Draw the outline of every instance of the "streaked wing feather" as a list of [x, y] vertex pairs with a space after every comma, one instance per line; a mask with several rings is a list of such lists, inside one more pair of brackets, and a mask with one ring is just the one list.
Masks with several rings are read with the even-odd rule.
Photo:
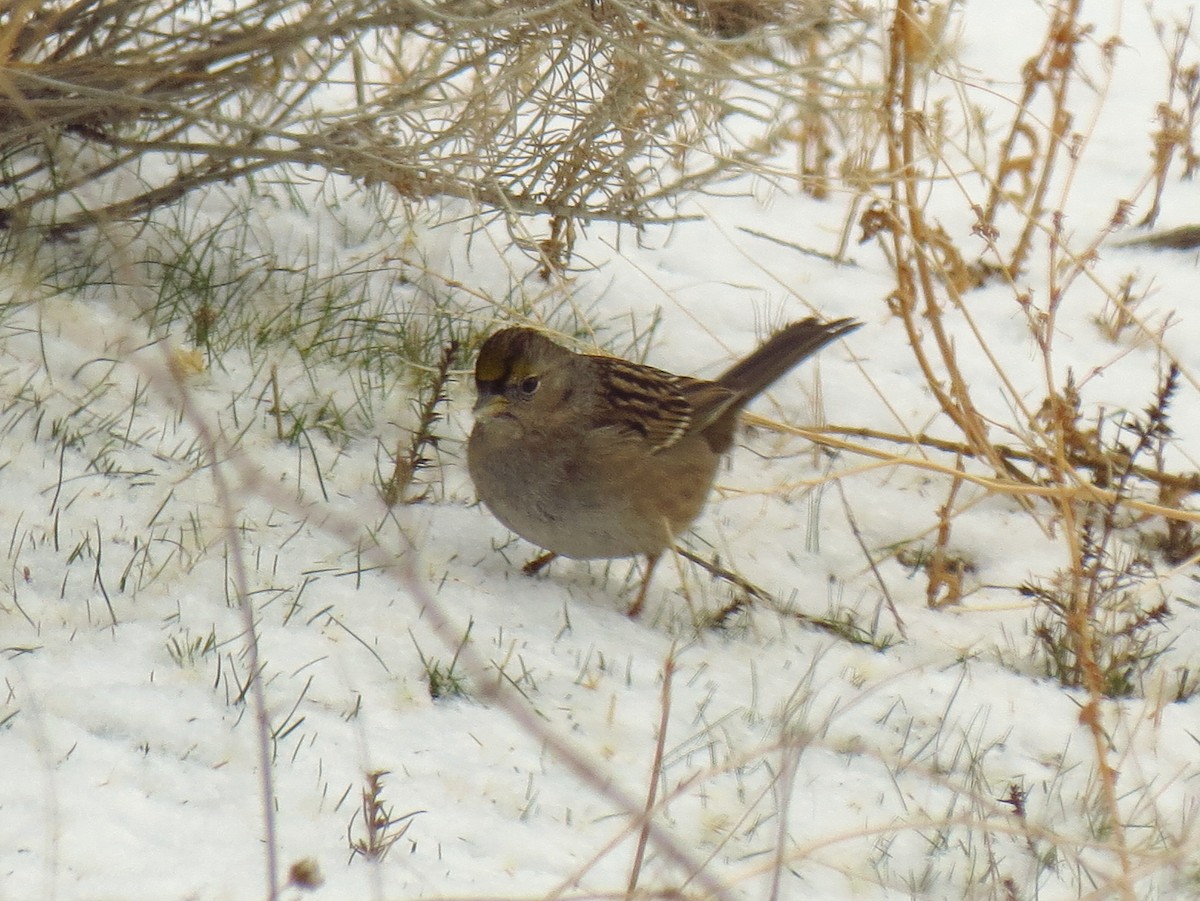
[[693, 418], [693, 407], [682, 392], [679, 378], [667, 372], [613, 358], [596, 358], [602, 361], [601, 374], [610, 403], [601, 418], [604, 424], [638, 436], [650, 444], [653, 452], [658, 452], [676, 443], [690, 428]]
[[703, 430], [727, 412], [730, 406], [740, 402], [744, 399], [743, 392], [737, 391], [715, 382], [684, 377], [680, 377], [684, 395], [694, 410], [692, 429]]
[[704, 426], [731, 401], [735, 393], [714, 383], [677, 375], [645, 365], [630, 363], [616, 358], [596, 357], [601, 363], [600, 372], [611, 404], [601, 418], [604, 425], [612, 426], [643, 438], [651, 445], [652, 452], [659, 452], [674, 445], [691, 429]]

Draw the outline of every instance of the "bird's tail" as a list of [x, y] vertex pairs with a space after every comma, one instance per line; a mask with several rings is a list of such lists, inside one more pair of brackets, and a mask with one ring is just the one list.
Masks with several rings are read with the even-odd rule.
[[786, 325], [754, 352], [734, 365], [716, 380], [720, 384], [741, 394], [739, 407], [764, 390], [798, 364], [831, 342], [840, 338], [859, 328], [863, 324], [855, 319], [846, 318], [825, 322], [814, 317]]

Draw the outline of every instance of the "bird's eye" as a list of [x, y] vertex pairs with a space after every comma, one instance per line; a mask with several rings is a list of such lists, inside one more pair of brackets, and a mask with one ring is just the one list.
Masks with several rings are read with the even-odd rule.
[[540, 381], [536, 376], [530, 376], [523, 379], [519, 384], [519, 388], [522, 393], [528, 396], [533, 395], [539, 387]]

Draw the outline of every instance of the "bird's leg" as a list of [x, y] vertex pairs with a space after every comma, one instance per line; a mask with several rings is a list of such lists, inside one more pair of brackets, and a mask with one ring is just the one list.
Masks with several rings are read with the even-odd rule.
[[539, 572], [554, 559], [558, 556], [555, 552], [548, 551], [524, 563], [521, 572], [527, 576], [533, 576]]
[[654, 570], [661, 556], [661, 552], [647, 555], [647, 562], [645, 574], [640, 588], [636, 598], [627, 611], [627, 615], [631, 618], [637, 618], [642, 610]]

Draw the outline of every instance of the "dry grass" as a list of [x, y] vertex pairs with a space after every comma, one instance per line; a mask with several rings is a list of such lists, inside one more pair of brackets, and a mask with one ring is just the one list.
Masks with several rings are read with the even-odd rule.
[[268, 0], [213, 13], [190, 2], [6, 0], [0, 7], [0, 166], [7, 187], [0, 193], [0, 225], [64, 234], [97, 222], [139, 217], [204, 185], [235, 182], [279, 167], [344, 173], [365, 183], [387, 184], [412, 201], [457, 196], [507, 216], [546, 215], [550, 232], [538, 249], [549, 269], [562, 266], [572, 246], [575, 223], [607, 218], [639, 225], [659, 220], [679, 195], [753, 166], [777, 146], [776, 123], [801, 108], [811, 124], [820, 110], [779, 90], [779, 76], [797, 68], [828, 86], [837, 84], [835, 53], [861, 39], [861, 26], [820, 0], [644, 4], [543, 2], [422, 4], [361, 0], [317, 7], [299, 0]]
[[[890, 25], [885, 113], [881, 125], [890, 179], [864, 219], [865, 234], [884, 242], [897, 279], [890, 307], [902, 324], [926, 382], [957, 438], [950, 443], [911, 438], [912, 445], [955, 457], [945, 465], [946, 501], [938, 512], [928, 572], [930, 602], [953, 599], [962, 592], [943, 565], [951, 546], [956, 503], [965, 478], [981, 477], [993, 493], [1006, 494], [1028, 511], [1031, 525], [1062, 536], [1066, 559], [1050, 584], [1027, 587], [1040, 619], [1034, 630], [1051, 675], [1086, 692], [1080, 718], [1091, 734], [1096, 770], [1093, 794], [1116, 869], [1105, 890], [1128, 900], [1139, 896], [1138, 877], [1117, 787], [1119, 751], [1111, 743], [1116, 713], [1107, 699], [1141, 691], [1159, 658], [1161, 626], [1168, 607], [1152, 590], [1157, 568], [1147, 553], [1123, 550], [1155, 520], [1161, 523], [1172, 565], [1196, 560], [1194, 496], [1199, 486], [1195, 472], [1165, 472], [1163, 447], [1170, 439], [1168, 408], [1180, 382], [1177, 362], [1171, 362], [1156, 397], [1147, 398], [1146, 413], [1114, 425], [1082, 409], [1079, 391], [1069, 374], [1064, 384], [1053, 361], [1059, 311], [1083, 282], [1101, 243], [1125, 224], [1135, 198], [1115, 199], [1111, 218], [1081, 243], [1065, 232], [1062, 213], [1089, 136], [1074, 124], [1088, 121], [1073, 110], [1072, 95], [1089, 76], [1078, 51], [1093, 38], [1079, 2], [1064, 0], [1050, 6], [1042, 49], [1022, 69], [1023, 87], [989, 168], [975, 171], [990, 189], [977, 201], [962, 187], [987, 251], [977, 264], [926, 216], [924, 171], [958, 168], [962, 161], [945, 153], [946, 143], [919, 102], [929, 78], [924, 58], [927, 15], [916, 3], [900, 0]], [[1043, 359], [1044, 397], [1032, 407], [1007, 374], [1002, 351], [971, 320], [965, 293], [988, 279], [1008, 283]], [[1171, 44], [1171, 77], [1145, 182], [1156, 187], [1145, 222], [1153, 222], [1173, 153], [1190, 147], [1190, 132], [1178, 126], [1194, 107], [1194, 77], [1183, 56], [1190, 39], [1177, 31]], [[986, 388], [1003, 390], [1015, 420], [1006, 423], [984, 415], [973, 397], [979, 387], [962, 375], [963, 353], [984, 354], [997, 376]], [[1141, 325], [1128, 284], [1103, 287], [1117, 335], [1132, 330], [1138, 339], [1162, 340]], [[1030, 289], [1024, 274], [1035, 250], [1048, 261], [1048, 284]], [[949, 322], [964, 319], [975, 345], [967, 351], [950, 337]], [[1116, 37], [1096, 49], [1109, 62], [1120, 45]], [[1007, 207], [1020, 227], [1002, 231], [997, 224]], [[1103, 104], [1104, 80], [1089, 81]]]

